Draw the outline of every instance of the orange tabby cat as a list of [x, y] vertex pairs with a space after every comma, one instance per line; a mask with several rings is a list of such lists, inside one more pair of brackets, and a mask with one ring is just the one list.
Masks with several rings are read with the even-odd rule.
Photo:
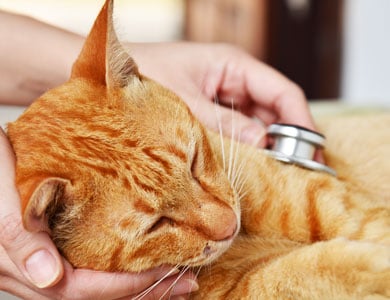
[[321, 125], [321, 129], [330, 138], [326, 155], [328, 164], [339, 172], [337, 177], [284, 164], [270, 158], [261, 150], [234, 143], [206, 130], [175, 94], [139, 73], [137, 66], [119, 44], [112, 25], [112, 1], [107, 1], [96, 21], [80, 55], [73, 68], [70, 80], [40, 97], [16, 122], [9, 124], [8, 133], [17, 158], [16, 183], [21, 195], [25, 227], [32, 231], [44, 230], [49, 232], [63, 255], [76, 267], [113, 271], [139, 271], [165, 264], [186, 268], [205, 266], [198, 275], [200, 291], [192, 295], [194, 299], [365, 299], [390, 298], [390, 159], [390, 115], [386, 114], [360, 119], [356, 117], [333, 119]]

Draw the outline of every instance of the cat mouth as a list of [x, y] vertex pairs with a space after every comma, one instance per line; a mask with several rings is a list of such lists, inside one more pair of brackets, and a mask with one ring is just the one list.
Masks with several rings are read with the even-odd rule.
[[234, 234], [234, 236], [229, 239], [222, 241], [208, 241], [203, 249], [202, 253], [190, 260], [186, 261], [185, 266], [186, 267], [201, 267], [207, 265], [211, 263], [217, 259], [224, 253], [227, 251], [233, 242], [234, 238], [236, 234]]

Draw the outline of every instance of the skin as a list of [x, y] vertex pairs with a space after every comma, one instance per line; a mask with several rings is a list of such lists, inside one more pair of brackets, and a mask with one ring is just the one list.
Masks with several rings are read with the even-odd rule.
[[[258, 117], [265, 125], [275, 122], [293, 123], [315, 129], [302, 90], [278, 72], [235, 47], [221, 44], [163, 43], [159, 44], [128, 44], [131, 54], [143, 73], [173, 90], [184, 99], [199, 119], [211, 129], [218, 130], [214, 98], [219, 99], [217, 112], [223, 124], [222, 130], [225, 135], [230, 136], [233, 122], [240, 139], [244, 142], [261, 147], [267, 143], [264, 138], [265, 128], [258, 122], [253, 121], [252, 117]], [[139, 274], [116, 274], [77, 269], [73, 269], [60, 255], [46, 233], [31, 233], [26, 231], [21, 224], [19, 196], [14, 185], [14, 154], [4, 132], [0, 130], [0, 213], [0, 289], [27, 299], [130, 299], [170, 272], [172, 268], [164, 267]], [[1, 12], [0, 16], [3, 25], [0, 29], [0, 40], [10, 42], [0, 44], [0, 104], [28, 105], [45, 91], [62, 83], [68, 79], [72, 64], [80, 51], [84, 38], [75, 34], [41, 23], [28, 17]], [[198, 289], [193, 273], [184, 273], [170, 295], [186, 298], [190, 291]], [[158, 299], [179, 275], [172, 273], [145, 299]], [[237, 110], [232, 112], [232, 106]]]

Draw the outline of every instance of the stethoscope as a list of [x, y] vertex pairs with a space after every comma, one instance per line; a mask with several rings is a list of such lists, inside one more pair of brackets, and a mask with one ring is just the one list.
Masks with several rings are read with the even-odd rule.
[[265, 150], [267, 154], [276, 159], [283, 162], [292, 164], [309, 169], [328, 173], [336, 177], [336, 172], [331, 168], [314, 160], [314, 156], [317, 149], [324, 148], [325, 136], [319, 133], [300, 126], [276, 123], [269, 126], [266, 134], [273, 139], [273, 143], [270, 149]]

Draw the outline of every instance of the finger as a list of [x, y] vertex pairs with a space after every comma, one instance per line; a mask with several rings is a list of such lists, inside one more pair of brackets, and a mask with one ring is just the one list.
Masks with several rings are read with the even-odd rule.
[[251, 145], [261, 147], [265, 145], [265, 128], [258, 122], [238, 112], [211, 102], [207, 99], [199, 98], [197, 103], [193, 104], [190, 103], [191, 109], [201, 122], [214, 131], [222, 133], [223, 136], [229, 137]]
[[1, 162], [0, 175], [0, 241], [7, 254], [26, 279], [36, 286], [41, 288], [53, 285], [62, 277], [63, 269], [60, 256], [57, 250], [47, 234], [43, 232], [35, 233], [28, 232], [24, 229], [22, 224], [19, 195], [15, 187], [15, 160], [13, 152], [4, 132], [0, 129], [0, 158]]
[[196, 278], [194, 274], [190, 272], [186, 272], [180, 274], [176, 276], [172, 276], [164, 280], [160, 283], [152, 286], [138, 294], [133, 296], [129, 298], [123, 298], [119, 300], [130, 299], [141, 299], [145, 300], [162, 299], [176, 299], [174, 298], [183, 299], [187, 299], [191, 292], [198, 291], [199, 287], [196, 281]]
[[[129, 299], [142, 292], [155, 283], [161, 280], [161, 283], [157, 287], [152, 289], [150, 295], [156, 296], [158, 300], [168, 288], [169, 289], [170, 284], [176, 277], [171, 275], [177, 272], [177, 269], [169, 267], [162, 267], [140, 273], [112, 273], [88, 270], [84, 269], [77, 269], [73, 270], [69, 264], [65, 262], [65, 274], [63, 279], [54, 287], [46, 289], [45, 292], [52, 295], [57, 295], [57, 298], [78, 300], [79, 299]], [[186, 292], [191, 290], [188, 282], [182, 282], [183, 288], [187, 287]], [[182, 278], [191, 278], [189, 274]]]
[[314, 123], [309, 110], [306, 98], [303, 92], [298, 86], [274, 69], [256, 60], [248, 55], [244, 55], [240, 65], [243, 69], [245, 88], [250, 98], [257, 102], [260, 107], [262, 106], [276, 113], [279, 120], [286, 123], [291, 123], [303, 126], [311, 129], [315, 129]]

